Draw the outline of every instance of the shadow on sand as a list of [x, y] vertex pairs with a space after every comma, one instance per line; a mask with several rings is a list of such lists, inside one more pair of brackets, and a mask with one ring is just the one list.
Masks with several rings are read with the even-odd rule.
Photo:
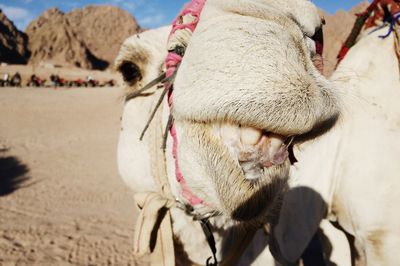
[[7, 149], [0, 149], [0, 197], [8, 195], [15, 191], [23, 186], [22, 185], [30, 178], [26, 175], [29, 171], [29, 168], [24, 164], [16, 157], [6, 155]]

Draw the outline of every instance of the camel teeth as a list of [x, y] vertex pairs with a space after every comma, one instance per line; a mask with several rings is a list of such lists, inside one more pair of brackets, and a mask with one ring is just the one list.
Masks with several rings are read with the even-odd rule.
[[240, 134], [241, 142], [246, 145], [256, 145], [260, 140], [262, 135], [262, 131], [255, 128], [249, 127], [241, 127], [240, 130]]
[[222, 124], [220, 129], [221, 135], [222, 138], [229, 143], [236, 142], [240, 140], [240, 131], [239, 126], [231, 124]]
[[285, 139], [283, 136], [275, 134], [274, 135], [273, 133], [269, 135], [270, 143], [271, 147], [270, 150], [274, 152], [278, 151], [284, 143]]

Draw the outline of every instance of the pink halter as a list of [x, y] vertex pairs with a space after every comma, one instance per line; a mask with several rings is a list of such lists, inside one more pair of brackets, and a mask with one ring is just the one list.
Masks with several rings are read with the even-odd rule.
[[[187, 4], [186, 4], [184, 8], [173, 22], [172, 26], [172, 30], [169, 37], [170, 39], [176, 31], [181, 30], [189, 30], [193, 33], [198, 24], [201, 12], [204, 6], [206, 0], [194, 0]], [[170, 134], [173, 140], [173, 151], [172, 151], [175, 162], [175, 169], [176, 179], [181, 187], [181, 192], [183, 197], [193, 206], [205, 203], [202, 199], [200, 199], [193, 194], [187, 186], [184, 178], [179, 166], [178, 157], [177, 146], [178, 148], [178, 142], [175, 123], [173, 123], [170, 130]], [[182, 60], [182, 56], [178, 55], [174, 51], [170, 51], [167, 56], [165, 61], [167, 70], [166, 73], [166, 77], [169, 78], [174, 74]], [[171, 108], [173, 101], [173, 86], [167, 83], [166, 86], [169, 86], [168, 101], [169, 107]], [[194, 17], [194, 21], [186, 24], [182, 24], [183, 19], [182, 18], [187, 15], [190, 15]]]

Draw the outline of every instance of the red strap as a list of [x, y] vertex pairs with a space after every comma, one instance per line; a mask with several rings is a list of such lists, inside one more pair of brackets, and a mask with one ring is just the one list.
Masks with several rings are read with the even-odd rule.
[[341, 62], [344, 58], [350, 49], [351, 48], [345, 47], [347, 46], [342, 46], [342, 47], [339, 53], [337, 59], [338, 57], [338, 62]]

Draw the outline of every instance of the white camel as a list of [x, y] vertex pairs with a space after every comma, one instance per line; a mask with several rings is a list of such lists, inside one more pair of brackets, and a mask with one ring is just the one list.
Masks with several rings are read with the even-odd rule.
[[[265, 224], [273, 224], [277, 217], [283, 194], [287, 189], [290, 166], [287, 147], [293, 136], [305, 134], [337, 118], [339, 114], [339, 105], [334, 86], [319, 73], [312, 60], [316, 56], [316, 46], [312, 38], [322, 23], [315, 6], [305, 0], [290, 0], [282, 1], [262, 0], [244, 1], [208, 0], [203, 10], [200, 21], [187, 49], [175, 81], [172, 108], [178, 140], [178, 158], [179, 166], [185, 180], [178, 183], [175, 173], [175, 161], [172, 155], [172, 141], [168, 139], [165, 156], [161, 150], [163, 128], [167, 126], [169, 110], [166, 101], [157, 114], [142, 142], [138, 140], [142, 129], [161, 92], [154, 89], [125, 104], [118, 153], [119, 168], [122, 178], [137, 192], [166, 190], [165, 182], [159, 178], [166, 172], [172, 196], [184, 205], [189, 205], [194, 194], [200, 201], [192, 207], [192, 214], [205, 217], [211, 216], [210, 221], [216, 239], [217, 259], [225, 263], [232, 258], [232, 252], [242, 254], [240, 244], [249, 244], [239, 260], [238, 265], [272, 265], [273, 261], [268, 251], [268, 239], [263, 229], [255, 230]], [[130, 39], [124, 44], [116, 63], [117, 68], [121, 71], [131, 91], [138, 90], [159, 73], [165, 53], [162, 46], [154, 45], [154, 38], [158, 38], [160, 44], [166, 43], [166, 37], [160, 32], [146, 32]], [[199, 223], [182, 209], [173, 207], [171, 213], [177, 265], [189, 263], [202, 264], [211, 255]], [[138, 194], [145, 210], [147, 199], [154, 198], [158, 199], [153, 207], [161, 202], [156, 194]], [[165, 201], [162, 206], [169, 208], [173, 203]]]
[[366, 31], [341, 63], [332, 78], [342, 98], [343, 109], [340, 120], [329, 132], [302, 144], [296, 145], [295, 152], [298, 162], [291, 170], [291, 178], [296, 179], [296, 185], [286, 194], [279, 222], [274, 232], [281, 254], [286, 261], [296, 261], [317, 229], [322, 218], [326, 218], [337, 223], [348, 235], [352, 246], [353, 264], [358, 265], [400, 265], [400, 257], [397, 250], [400, 245], [400, 214], [397, 209], [400, 204], [400, 166], [398, 158], [400, 151], [400, 110], [399, 105], [400, 91], [399, 59], [397, 53], [399, 36], [394, 33], [387, 39], [382, 40], [378, 35], [383, 35], [387, 32], [387, 28], [369, 35]]
[[[146, 135], [142, 141], [139, 140], [142, 130], [159, 95], [156, 87], [150, 90], [143, 97], [127, 102], [124, 108], [120, 138], [118, 148], [118, 160], [120, 173], [125, 182], [136, 192], [151, 191], [157, 191], [157, 186], [155, 178], [158, 166], [152, 157], [156, 155], [161, 145], [161, 135], [159, 135], [158, 145], [154, 146], [150, 136]], [[167, 39], [170, 32], [170, 26], [158, 29], [147, 31], [129, 38], [125, 41], [116, 60], [116, 67], [123, 77], [127, 86], [126, 95], [141, 88], [160, 75], [163, 69], [166, 52]], [[179, 236], [179, 241], [185, 250], [177, 251], [177, 265], [188, 265], [190, 259], [190, 263], [204, 264], [210, 253], [206, 240], [198, 222], [193, 219], [179, 209], [173, 209], [174, 234]], [[249, 245], [250, 254], [244, 254], [240, 262], [249, 265], [251, 261], [255, 265], [262, 265], [274, 265], [274, 260], [266, 247], [267, 239], [261, 229]], [[230, 225], [224, 225], [226, 219], [213, 219], [213, 226], [218, 229], [216, 237], [219, 252], [218, 259], [223, 257], [222, 252], [226, 252], [221, 247], [224, 240], [225, 249], [229, 249], [230, 242], [226, 242], [227, 236], [234, 241], [236, 234]], [[176, 185], [172, 188], [175, 194], [179, 194], [175, 179], [174, 169], [170, 167], [167, 173], [172, 184]], [[165, 126], [167, 117], [162, 118], [153, 124], [158, 122]], [[169, 108], [164, 104], [163, 109], [164, 117]], [[172, 158], [167, 157], [168, 162], [173, 165]], [[141, 263], [144, 258], [139, 258]]]

